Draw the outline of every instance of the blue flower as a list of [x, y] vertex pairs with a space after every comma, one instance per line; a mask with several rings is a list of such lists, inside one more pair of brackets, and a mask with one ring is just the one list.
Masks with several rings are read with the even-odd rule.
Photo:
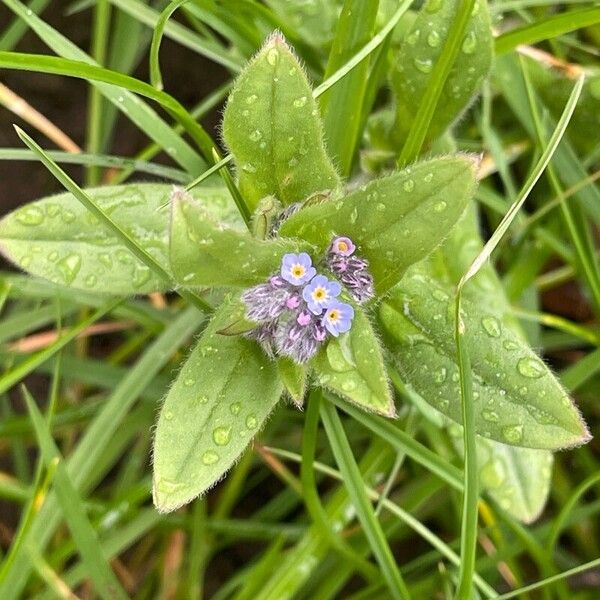
[[302, 295], [307, 304], [309, 309], [313, 314], [318, 315], [322, 314], [323, 310], [329, 307], [329, 306], [341, 292], [341, 286], [338, 282], [328, 280], [324, 275], [316, 275], [303, 290]]
[[322, 319], [323, 326], [335, 337], [338, 337], [340, 333], [346, 333], [351, 327], [352, 321], [354, 317], [354, 310], [351, 305], [334, 300], [334, 302], [330, 303]]
[[282, 278], [289, 283], [296, 286], [300, 286], [309, 282], [316, 275], [316, 270], [312, 265], [312, 261], [310, 257], [307, 253], [296, 254], [290, 253], [284, 255], [282, 262], [281, 273]]

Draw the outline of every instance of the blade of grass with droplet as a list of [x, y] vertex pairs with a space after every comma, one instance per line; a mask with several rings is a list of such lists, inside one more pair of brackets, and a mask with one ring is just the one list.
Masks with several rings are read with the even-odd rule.
[[[144, 133], [160, 145], [168, 155], [190, 173], [197, 173], [205, 164], [201, 157], [165, 123], [153, 109], [129, 91], [114, 86], [99, 82], [95, 82], [104, 96], [108, 99], [132, 121]], [[37, 36], [57, 54], [64, 58], [83, 62], [92, 65], [94, 61], [73, 43], [34, 14], [29, 12], [25, 6], [18, 0], [3, 0], [4, 4], [24, 21], [34, 31]]]
[[69, 526], [71, 533], [81, 555], [88, 574], [100, 596], [106, 600], [127, 599], [127, 595], [108, 563], [103, 553], [96, 534], [88, 519], [81, 500], [65, 466], [65, 462], [48, 431], [47, 426], [34, 400], [24, 387], [24, 397], [35, 429], [38, 442], [47, 469], [55, 468], [54, 487], [64, 517]]
[[373, 508], [365, 492], [364, 481], [354, 457], [340, 419], [333, 404], [325, 401], [321, 406], [321, 415], [332, 450], [343, 477], [345, 485], [370, 544], [372, 551], [378, 562], [392, 598], [408, 600], [410, 594], [401, 575], [380, 524], [375, 516]]
[[[28, 27], [27, 23], [17, 17], [4, 32], [0, 38], [0, 50], [5, 51], [12, 50], [20, 41], [27, 31]], [[51, 0], [31, 0], [27, 7], [32, 13], [41, 14], [49, 3]]]
[[593, 7], [564, 12], [546, 17], [502, 34], [495, 41], [495, 49], [496, 55], [506, 54], [522, 44], [532, 44], [557, 37], [563, 34], [582, 28], [594, 25], [600, 22], [600, 8]]

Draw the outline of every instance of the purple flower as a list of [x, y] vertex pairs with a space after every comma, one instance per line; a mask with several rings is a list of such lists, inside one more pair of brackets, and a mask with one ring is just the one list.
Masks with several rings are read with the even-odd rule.
[[289, 304], [294, 302], [293, 299], [296, 295], [292, 293], [289, 284], [279, 277], [275, 276], [270, 278], [269, 282], [252, 287], [243, 292], [242, 299], [246, 306], [246, 313], [248, 318], [254, 321], [265, 321], [275, 319], [280, 316], [283, 311], [290, 307]]
[[373, 279], [368, 270], [368, 260], [355, 256], [346, 256], [330, 253], [327, 258], [327, 265], [346, 287], [354, 299], [360, 304], [364, 303], [374, 297], [373, 283]]
[[338, 282], [328, 280], [324, 275], [316, 275], [302, 291], [302, 295], [307, 304], [310, 311], [316, 315], [320, 315], [341, 292], [341, 286]]
[[281, 278], [295, 286], [300, 286], [309, 282], [316, 275], [316, 270], [312, 265], [312, 261], [310, 257], [307, 253], [303, 253], [297, 254], [289, 253], [284, 255], [282, 262], [281, 273]]
[[348, 304], [337, 301], [337, 300], [330, 304], [322, 318], [322, 323], [327, 330], [335, 337], [338, 337], [340, 333], [346, 333], [351, 327], [352, 321], [354, 317], [354, 310], [352, 306]]
[[280, 324], [277, 329], [274, 340], [276, 350], [279, 355], [287, 356], [291, 358], [296, 362], [302, 364], [306, 362], [315, 355], [326, 337], [326, 331], [318, 319], [308, 311], [303, 310], [294, 318], [292, 318]]
[[354, 244], [350, 238], [346, 237], [338, 237], [333, 240], [329, 250], [330, 253], [347, 257], [353, 254], [356, 248], [355, 244]]

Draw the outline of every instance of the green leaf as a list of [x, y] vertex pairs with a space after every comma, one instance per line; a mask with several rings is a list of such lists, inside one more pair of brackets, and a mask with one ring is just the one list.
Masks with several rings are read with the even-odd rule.
[[[550, 488], [553, 458], [552, 453], [545, 450], [515, 447], [476, 436], [479, 479], [480, 487], [505, 510], [514, 517], [525, 523], [530, 523], [536, 520], [544, 508]], [[463, 453], [462, 427], [454, 424], [449, 429], [452, 440], [459, 453]]]
[[[464, 297], [462, 303], [464, 311], [463, 318], [466, 328], [465, 340], [471, 358], [476, 432], [482, 436], [512, 445], [543, 449], [556, 449], [580, 444], [589, 439], [589, 433], [572, 401], [546, 366], [496, 312], [484, 303]], [[428, 402], [457, 423], [461, 423], [461, 409], [454, 331], [453, 288], [433, 279], [420, 267], [412, 270], [381, 306], [380, 317], [394, 352], [394, 362], [405, 381]]]
[[[10, 260], [29, 273], [65, 285], [84, 290], [118, 295], [125, 294], [139, 294], [165, 289], [165, 283], [127, 249], [113, 233], [104, 228], [71, 193], [63, 193], [28, 204], [5, 216], [0, 222], [0, 251]], [[131, 184], [93, 188], [86, 191], [112, 219], [124, 228], [129, 236], [168, 271], [168, 211], [159, 209], [165, 202], [172, 188], [161, 184]], [[193, 191], [197, 199], [214, 219], [238, 225], [239, 219], [225, 188], [197, 188]]]
[[397, 283], [408, 267], [428, 255], [448, 234], [464, 210], [475, 189], [474, 163], [469, 157], [459, 156], [435, 159], [419, 163], [394, 174], [372, 181], [344, 198], [305, 208], [288, 219], [280, 229], [281, 235], [303, 238], [325, 251], [335, 235], [349, 236], [358, 246], [358, 253], [369, 260], [377, 291], [380, 295]]
[[237, 459], [261, 427], [279, 399], [283, 389], [278, 377], [276, 365], [269, 361], [257, 344], [242, 337], [221, 336], [217, 333], [227, 322], [243, 316], [242, 309], [226, 301], [217, 312], [185, 363], [166, 398], [159, 416], [154, 445], [154, 502], [160, 512], [169, 512], [189, 502], [218, 482]]
[[284, 253], [310, 249], [307, 244], [301, 245], [295, 240], [259, 240], [248, 233], [220, 225], [214, 221], [201, 204], [195, 202], [192, 197], [184, 193], [173, 193], [171, 199], [171, 220], [170, 257], [171, 267], [176, 280], [188, 286], [234, 286], [245, 287], [261, 283], [277, 271]]
[[366, 410], [392, 417], [395, 415], [395, 408], [384, 363], [381, 347], [365, 312], [359, 306], [354, 306], [355, 316], [350, 331], [337, 338], [332, 338], [311, 362], [318, 384], [336, 393]]
[[286, 391], [294, 403], [299, 407], [303, 406], [307, 385], [307, 371], [305, 367], [296, 363], [288, 358], [284, 357], [277, 360], [279, 376], [282, 381]]
[[[405, 140], [426, 94], [435, 65], [442, 56], [454, 21], [463, 4], [458, 0], [428, 0], [421, 9], [395, 58], [395, 65], [391, 78], [396, 104], [396, 121], [394, 134], [398, 141]], [[461, 46], [460, 52], [445, 81], [427, 130], [425, 141], [433, 140], [443, 133], [461, 114], [468, 106], [490, 69], [493, 54], [491, 25], [487, 2], [483, 0], [476, 0]]]
[[303, 200], [313, 193], [336, 188], [339, 184], [339, 178], [324, 148], [321, 122], [308, 80], [298, 60], [281, 36], [276, 34], [271, 37], [237, 80], [226, 107], [223, 122], [223, 136], [238, 165], [239, 189], [252, 210], [264, 196], [273, 195], [285, 205]]

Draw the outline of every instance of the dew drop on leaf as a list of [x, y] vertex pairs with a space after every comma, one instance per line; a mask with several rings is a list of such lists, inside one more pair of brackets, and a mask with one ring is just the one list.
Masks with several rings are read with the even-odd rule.
[[257, 427], [258, 423], [256, 416], [252, 414], [251, 414], [247, 416], [246, 421], [246, 427], [249, 429], [254, 429]]
[[504, 439], [511, 444], [515, 444], [520, 442], [523, 436], [523, 425], [510, 425], [512, 426], [507, 426], [502, 429], [502, 434]]
[[414, 58], [414, 64], [417, 69], [418, 70], [423, 73], [430, 73], [433, 67], [433, 61], [430, 59], [424, 59]]
[[307, 101], [307, 97], [305, 96], [301, 96], [293, 101], [293, 105], [297, 108], [301, 108], [306, 105]]
[[251, 104], [255, 103], [258, 98], [259, 97], [255, 94], [252, 94], [246, 97], [246, 102], [247, 104]]
[[172, 420], [174, 415], [173, 414], [171, 411], [167, 411], [164, 416], [165, 416], [165, 420], [169, 421]]
[[231, 426], [226, 427], [224, 426], [214, 428], [213, 433], [213, 439], [216, 445], [223, 446], [227, 445], [229, 443], [231, 436]]
[[61, 273], [66, 283], [69, 284], [73, 282], [81, 266], [81, 256], [77, 254], [70, 254], [57, 261], [57, 267]]
[[249, 138], [252, 141], [256, 142], [260, 140], [262, 136], [262, 134], [260, 130], [257, 129], [250, 133]]
[[525, 357], [520, 359], [517, 365], [518, 372], [525, 377], [530, 378], [538, 378], [542, 377], [545, 373], [545, 369], [543, 365], [539, 360], [529, 357]]
[[241, 409], [241, 403], [237, 402], [235, 402], [230, 405], [230, 412], [234, 415], [240, 414], [239, 413]]
[[203, 453], [202, 460], [203, 464], [208, 466], [209, 465], [215, 464], [219, 459], [219, 455], [215, 452], [211, 450], [209, 450]]
[[498, 338], [501, 334], [501, 326], [499, 320], [492, 316], [486, 316], [481, 319], [481, 323], [483, 328], [487, 334], [491, 337]]
[[427, 41], [428, 45], [433, 48], [434, 48], [440, 45], [441, 39], [439, 35], [436, 31], [432, 31], [428, 34]]
[[443, 0], [431, 0], [427, 3], [426, 8], [427, 12], [431, 14], [438, 12], [441, 8], [443, 4]]
[[466, 35], [462, 45], [462, 51], [466, 54], [473, 54], [476, 48], [477, 44], [477, 39], [475, 33], [472, 31]]
[[488, 422], [496, 422], [499, 420], [499, 416], [495, 411], [488, 409], [484, 409], [482, 412], [482, 418]]
[[413, 180], [411, 179], [407, 179], [403, 184], [403, 188], [406, 192], [410, 192], [414, 189], [415, 185]]
[[271, 66], [275, 66], [278, 63], [279, 59], [279, 51], [275, 48], [270, 48], [267, 53], [267, 61]]
[[436, 212], [440, 212], [444, 211], [447, 207], [447, 203], [443, 200], [438, 202], [434, 205], [434, 211]]
[[36, 226], [41, 224], [44, 220], [44, 215], [41, 209], [35, 206], [31, 206], [23, 209], [19, 211], [16, 215], [16, 220], [20, 223], [24, 225], [31, 226]]
[[184, 386], [189, 387], [193, 386], [195, 382], [196, 381], [192, 378], [186, 378], [183, 383], [184, 383]]

